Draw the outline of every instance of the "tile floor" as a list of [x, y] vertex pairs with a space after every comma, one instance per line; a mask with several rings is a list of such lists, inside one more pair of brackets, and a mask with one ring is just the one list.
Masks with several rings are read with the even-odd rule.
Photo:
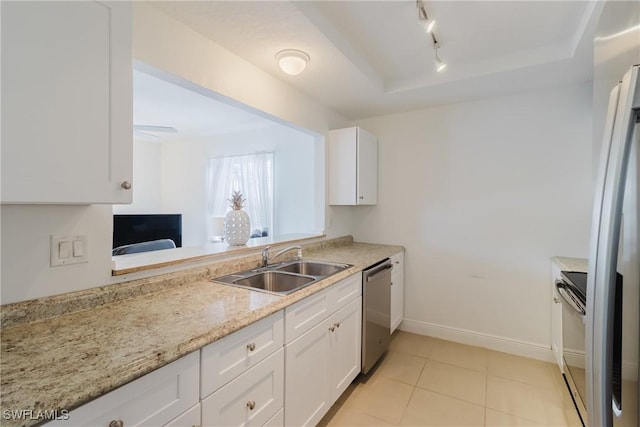
[[581, 423], [557, 366], [553, 364], [399, 331], [394, 334], [389, 350], [383, 360], [366, 376], [359, 376], [318, 425], [323, 427], [350, 426], [534, 426], [581, 427]]

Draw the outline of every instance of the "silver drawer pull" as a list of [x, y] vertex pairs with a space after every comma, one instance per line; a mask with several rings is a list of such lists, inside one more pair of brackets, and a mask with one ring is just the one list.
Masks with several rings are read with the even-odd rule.
[[109, 423], [109, 427], [124, 427], [124, 422], [121, 420], [113, 420]]
[[246, 405], [249, 410], [253, 410], [254, 409], [256, 404], [255, 401], [250, 400], [250, 401], [247, 402]]
[[252, 342], [252, 343], [247, 344], [246, 348], [250, 351], [254, 351], [256, 346], [255, 347], [255, 343]]
[[332, 332], [336, 331], [335, 330], [335, 326], [331, 326], [333, 327], [329, 327], [329, 331]]
[[340, 323], [338, 322], [333, 325], [337, 328], [341, 327], [340, 326]]
[[395, 264], [399, 265], [401, 263], [398, 261], [394, 261]]

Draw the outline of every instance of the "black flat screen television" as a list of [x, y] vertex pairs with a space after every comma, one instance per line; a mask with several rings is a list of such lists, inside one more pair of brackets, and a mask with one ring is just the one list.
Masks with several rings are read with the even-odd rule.
[[172, 239], [177, 247], [182, 247], [182, 214], [114, 214], [113, 241], [113, 248], [125, 245], [161, 239]]

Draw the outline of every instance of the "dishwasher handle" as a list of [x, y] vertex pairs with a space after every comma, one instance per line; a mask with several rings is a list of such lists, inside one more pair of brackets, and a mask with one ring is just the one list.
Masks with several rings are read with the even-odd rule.
[[371, 270], [366, 272], [367, 278], [366, 276], [366, 281], [369, 282], [377, 279], [377, 277], [383, 274], [388, 270], [392, 269], [394, 265], [389, 262], [384, 264], [383, 264]]

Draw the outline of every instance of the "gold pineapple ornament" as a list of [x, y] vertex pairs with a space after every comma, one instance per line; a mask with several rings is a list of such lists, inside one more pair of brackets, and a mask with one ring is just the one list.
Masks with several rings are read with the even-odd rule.
[[232, 204], [228, 205], [233, 209], [225, 214], [224, 225], [224, 237], [228, 244], [234, 246], [240, 246], [245, 245], [249, 238], [250, 234], [250, 219], [248, 215], [243, 209], [246, 200], [242, 195], [240, 191], [233, 191], [231, 198], [227, 200]]

